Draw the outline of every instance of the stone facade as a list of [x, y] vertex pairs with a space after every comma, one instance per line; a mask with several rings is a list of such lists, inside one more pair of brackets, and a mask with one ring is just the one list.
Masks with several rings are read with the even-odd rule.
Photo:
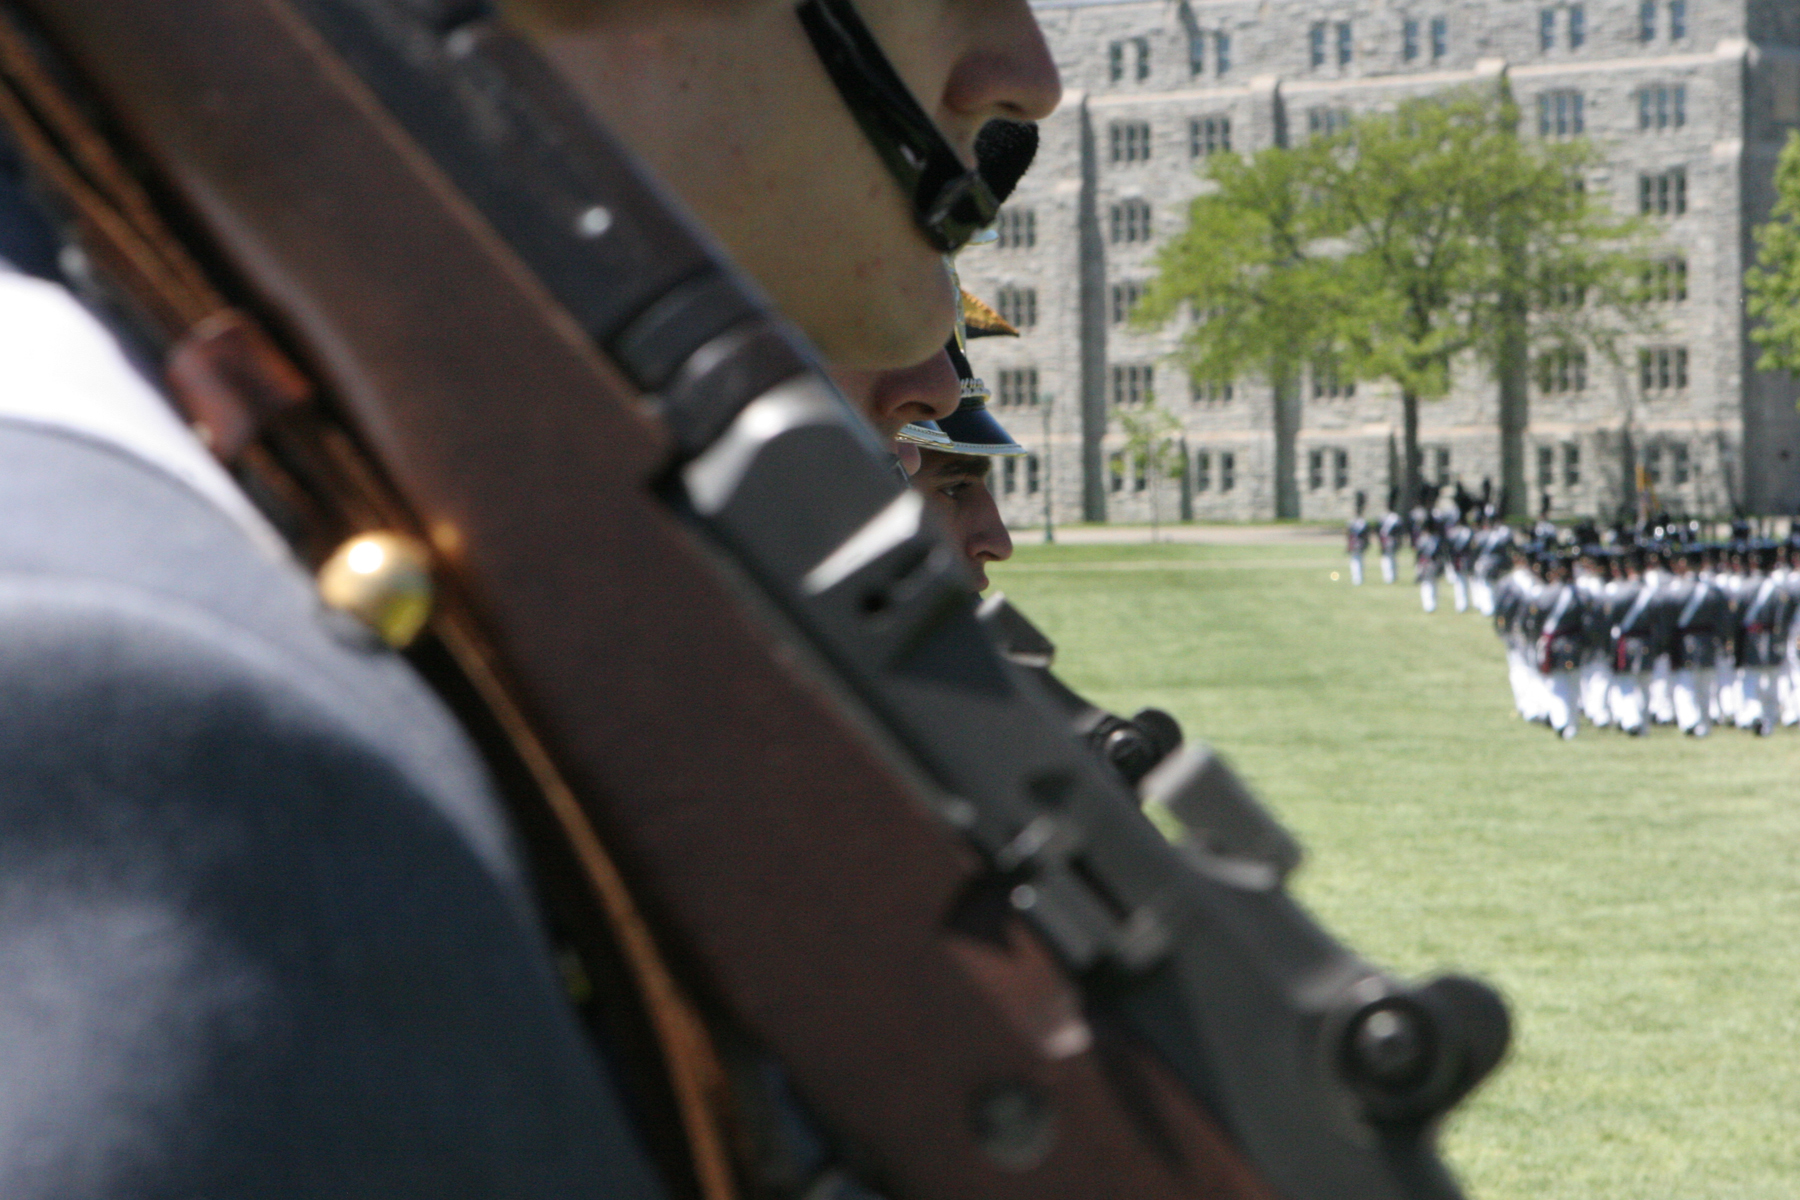
[[[1033, 453], [996, 477], [1003, 510], [1015, 527], [1042, 523], [1047, 492], [1056, 521], [1190, 516], [1202, 519], [1343, 518], [1359, 489], [1380, 506], [1399, 467], [1400, 399], [1390, 386], [1309, 378], [1279, 403], [1264, 380], [1240, 379], [1228, 392], [1197, 393], [1171, 356], [1180, 328], [1146, 335], [1118, 319], [1152, 272], [1155, 248], [1181, 228], [1208, 151], [1255, 152], [1411, 96], [1507, 76], [1531, 136], [1585, 133], [1605, 158], [1587, 185], [1611, 194], [1622, 212], [1638, 212], [1648, 185], [1658, 248], [1686, 268], [1671, 274], [1657, 332], [1629, 339], [1617, 364], [1597, 355], [1544, 392], [1533, 375], [1526, 465], [1532, 493], [1548, 492], [1557, 515], [1610, 514], [1630, 500], [1639, 463], [1669, 506], [1702, 514], [1800, 512], [1800, 421], [1792, 379], [1756, 372], [1743, 314], [1742, 273], [1754, 254], [1751, 231], [1771, 207], [1773, 162], [1788, 132], [1800, 127], [1800, 5], [1793, 0], [1416, 0], [1052, 0], [1034, 6], [1064, 74], [1065, 103], [1044, 125], [1039, 160], [1007, 207], [1002, 243], [965, 251], [961, 271], [971, 290], [1034, 322], [1021, 338], [977, 341], [971, 357], [1002, 400], [998, 414]], [[1500, 480], [1497, 383], [1473, 367], [1420, 415], [1426, 475], [1469, 485]], [[1147, 388], [1179, 423], [1186, 468], [1155, 482], [1116, 468], [1123, 437], [1116, 408]]]

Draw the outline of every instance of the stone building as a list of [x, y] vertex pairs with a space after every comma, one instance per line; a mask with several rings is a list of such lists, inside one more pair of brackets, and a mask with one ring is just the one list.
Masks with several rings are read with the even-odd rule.
[[[1065, 102], [1043, 125], [1040, 158], [1001, 216], [999, 242], [963, 253], [963, 280], [1025, 330], [1022, 338], [977, 341], [973, 359], [994, 389], [1002, 420], [1034, 453], [999, 472], [994, 487], [1015, 527], [1041, 523], [1047, 500], [1057, 521], [1174, 519], [1342, 518], [1360, 489], [1379, 507], [1399, 470], [1400, 401], [1394, 388], [1307, 372], [1297, 395], [1277, 404], [1266, 382], [1248, 377], [1227, 388], [1195, 388], [1171, 357], [1180, 329], [1141, 334], [1123, 319], [1152, 270], [1155, 247], [1182, 228], [1206, 154], [1285, 144], [1406, 97], [1507, 76], [1529, 136], [1588, 136], [1605, 159], [1587, 186], [1612, 195], [1621, 211], [1649, 214], [1663, 262], [1658, 332], [1632, 339], [1618, 362], [1596, 355], [1532, 374], [1526, 462], [1532, 496], [1547, 492], [1558, 515], [1609, 514], [1632, 499], [1640, 464], [1663, 503], [1700, 514], [1800, 512], [1800, 423], [1793, 380], [1756, 371], [1743, 313], [1742, 274], [1754, 255], [1751, 231], [1771, 208], [1773, 163], [1788, 133], [1800, 126], [1800, 2], [1789, 0], [1048, 0], [1034, 6], [1064, 74]], [[1471, 366], [1446, 398], [1421, 408], [1426, 478], [1500, 485], [1498, 384]], [[1121, 411], [1153, 402], [1178, 420], [1181, 457], [1156, 481], [1121, 467]]]

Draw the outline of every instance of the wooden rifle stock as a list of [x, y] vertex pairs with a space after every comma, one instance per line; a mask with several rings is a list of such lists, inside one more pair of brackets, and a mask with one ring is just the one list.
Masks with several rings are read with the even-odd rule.
[[[1456, 1195], [1429, 1150], [1429, 1116], [1401, 1095], [1379, 1130], [1340, 1105], [1334, 1062], [1300, 1062], [1290, 1042], [1331, 1047], [1340, 992], [1365, 1010], [1406, 1000], [1276, 897], [1282, 870], [1227, 884], [1199, 877], [1156, 837], [1123, 790], [1055, 722], [1054, 709], [979, 636], [972, 612], [945, 608], [955, 572], [796, 341], [761, 308], [684, 218], [596, 130], [531, 203], [593, 244], [592, 272], [457, 157], [431, 98], [377, 87], [384, 46], [472, 64], [435, 102], [501, 112], [500, 83], [534, 78], [530, 52], [459, 4], [429, 0], [14, 0], [29, 10], [160, 185], [212, 287], [253, 311], [318, 386], [267, 389], [240, 414], [241, 465], [299, 513], [317, 551], [354, 529], [403, 528], [431, 546], [444, 597], [435, 628], [459, 675], [443, 688], [476, 729], [503, 734], [534, 795], [520, 828], [559, 843], [538, 858], [581, 866], [589, 924], [610, 928], [650, 1011], [707, 1200], [733, 1194], [710, 1024], [744, 1031], [773, 1056], [875, 1184], [901, 1197], [1367, 1200]], [[541, 86], [521, 101], [543, 124], [507, 125], [475, 156], [510, 162], [524, 191], [578, 119]], [[1000, 721], [978, 735], [1030, 765], [986, 791], [970, 747], [930, 738], [932, 703]], [[848, 499], [783, 541], [752, 521], [812, 470]], [[117, 272], [173, 345], [196, 345], [191, 323], [220, 310], [168, 305], [144, 270]], [[1271, 920], [1282, 960], [1251, 984], [1218, 965], [1248, 960], [1236, 922]], [[661, 358], [684, 326], [711, 320], [719, 367]], [[1268, 988], [1315, 992], [1316, 1012], [1256, 1007]], [[1317, 1117], [1304, 1150], [1285, 1153], [1284, 1106]], [[1478, 1055], [1432, 1085], [1451, 1101], [1485, 1072]], [[900, 675], [889, 696], [869, 681], [873, 657]], [[878, 587], [868, 581], [898, 553], [916, 556]], [[783, 585], [791, 564], [805, 568], [806, 595]], [[1142, 896], [1123, 867], [1149, 862]], [[1077, 991], [1072, 968], [1112, 987]], [[842, 634], [868, 628], [868, 657]], [[780, 489], [753, 494], [774, 468]]]

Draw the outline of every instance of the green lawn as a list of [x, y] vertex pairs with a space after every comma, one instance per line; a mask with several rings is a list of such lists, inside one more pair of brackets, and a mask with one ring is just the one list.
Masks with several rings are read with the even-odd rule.
[[1059, 670], [1070, 683], [1116, 711], [1160, 705], [1234, 761], [1310, 851], [1296, 889], [1328, 926], [1373, 960], [1408, 975], [1454, 968], [1484, 976], [1507, 992], [1516, 1022], [1512, 1057], [1451, 1127], [1445, 1148], [1474, 1196], [1487, 1200], [1788, 1200], [1800, 1195], [1800, 730], [1761, 741], [1729, 729], [1697, 742], [1660, 728], [1643, 741], [1589, 729], [1566, 745], [1512, 714], [1501, 647], [1475, 613], [1424, 615], [1404, 566], [1401, 586], [1348, 587], [1340, 554], [1308, 546], [1023, 546], [992, 578], [1060, 644]]

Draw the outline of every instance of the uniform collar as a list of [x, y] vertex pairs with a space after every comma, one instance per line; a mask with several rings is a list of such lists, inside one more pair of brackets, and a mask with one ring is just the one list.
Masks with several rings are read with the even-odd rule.
[[244, 529], [266, 552], [285, 557], [287, 547], [234, 482], [174, 412], [166, 400], [129, 359], [117, 338], [65, 288], [0, 263], [0, 422], [52, 429], [108, 444], [179, 480]]

